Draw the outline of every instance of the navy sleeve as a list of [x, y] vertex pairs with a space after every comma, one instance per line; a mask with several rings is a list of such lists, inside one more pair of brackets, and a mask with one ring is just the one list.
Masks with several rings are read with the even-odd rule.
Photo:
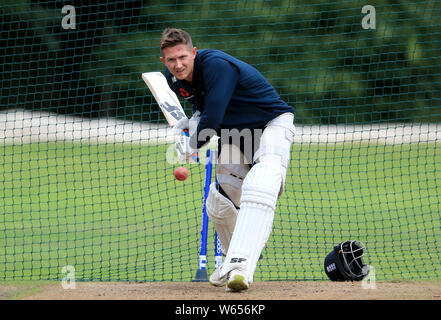
[[219, 129], [232, 96], [236, 88], [239, 78], [239, 71], [236, 66], [223, 59], [217, 58], [206, 62], [202, 69], [206, 93], [204, 107], [197, 130], [197, 134], [199, 138], [197, 142], [197, 147], [199, 148], [209, 141], [212, 135], [199, 134], [205, 129], [211, 129], [211, 132], [215, 132]]

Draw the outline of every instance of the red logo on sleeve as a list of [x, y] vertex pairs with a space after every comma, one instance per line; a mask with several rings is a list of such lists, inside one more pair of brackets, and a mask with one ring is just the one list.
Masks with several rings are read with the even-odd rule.
[[181, 88], [179, 89], [181, 90], [179, 90], [182, 97], [186, 98], [190, 96], [190, 95], [185, 89]]

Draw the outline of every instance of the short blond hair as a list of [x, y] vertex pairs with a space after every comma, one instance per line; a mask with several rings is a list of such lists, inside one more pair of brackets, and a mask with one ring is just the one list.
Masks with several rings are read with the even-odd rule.
[[186, 45], [191, 50], [193, 47], [193, 45], [191, 37], [187, 32], [181, 29], [173, 28], [166, 28], [163, 32], [161, 37], [160, 44], [161, 55], [163, 55], [163, 51], [165, 48], [172, 47], [177, 45], [182, 44]]

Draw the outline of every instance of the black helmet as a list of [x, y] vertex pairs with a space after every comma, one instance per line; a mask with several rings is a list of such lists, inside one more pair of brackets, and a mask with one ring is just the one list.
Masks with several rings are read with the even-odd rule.
[[365, 264], [362, 257], [367, 255], [367, 250], [363, 244], [355, 239], [350, 241], [345, 241], [334, 247], [333, 251], [329, 253], [325, 259], [324, 268], [327, 275], [332, 281], [361, 281], [369, 272], [369, 265]]

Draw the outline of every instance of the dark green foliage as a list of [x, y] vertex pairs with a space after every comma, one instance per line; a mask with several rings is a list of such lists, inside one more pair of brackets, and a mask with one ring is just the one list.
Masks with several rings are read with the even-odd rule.
[[192, 34], [196, 46], [200, 48], [217, 48], [237, 56], [258, 68], [276, 88], [283, 98], [297, 109], [297, 122], [326, 124], [347, 123], [421, 121], [440, 121], [441, 81], [441, 46], [441, 1], [375, 1], [376, 17], [376, 29], [362, 29], [364, 1], [247, 1], [99, 1], [97, 5], [82, 1], [73, 1], [77, 16], [77, 30], [64, 30], [61, 26], [63, 1], [18, 1], [4, 0], [0, 12], [1, 42], [1, 109], [22, 108], [47, 110], [90, 117], [114, 117], [155, 122], [163, 121], [154, 101], [140, 77], [141, 72], [164, 69], [159, 59], [158, 43], [163, 28], [171, 26], [183, 28]]

